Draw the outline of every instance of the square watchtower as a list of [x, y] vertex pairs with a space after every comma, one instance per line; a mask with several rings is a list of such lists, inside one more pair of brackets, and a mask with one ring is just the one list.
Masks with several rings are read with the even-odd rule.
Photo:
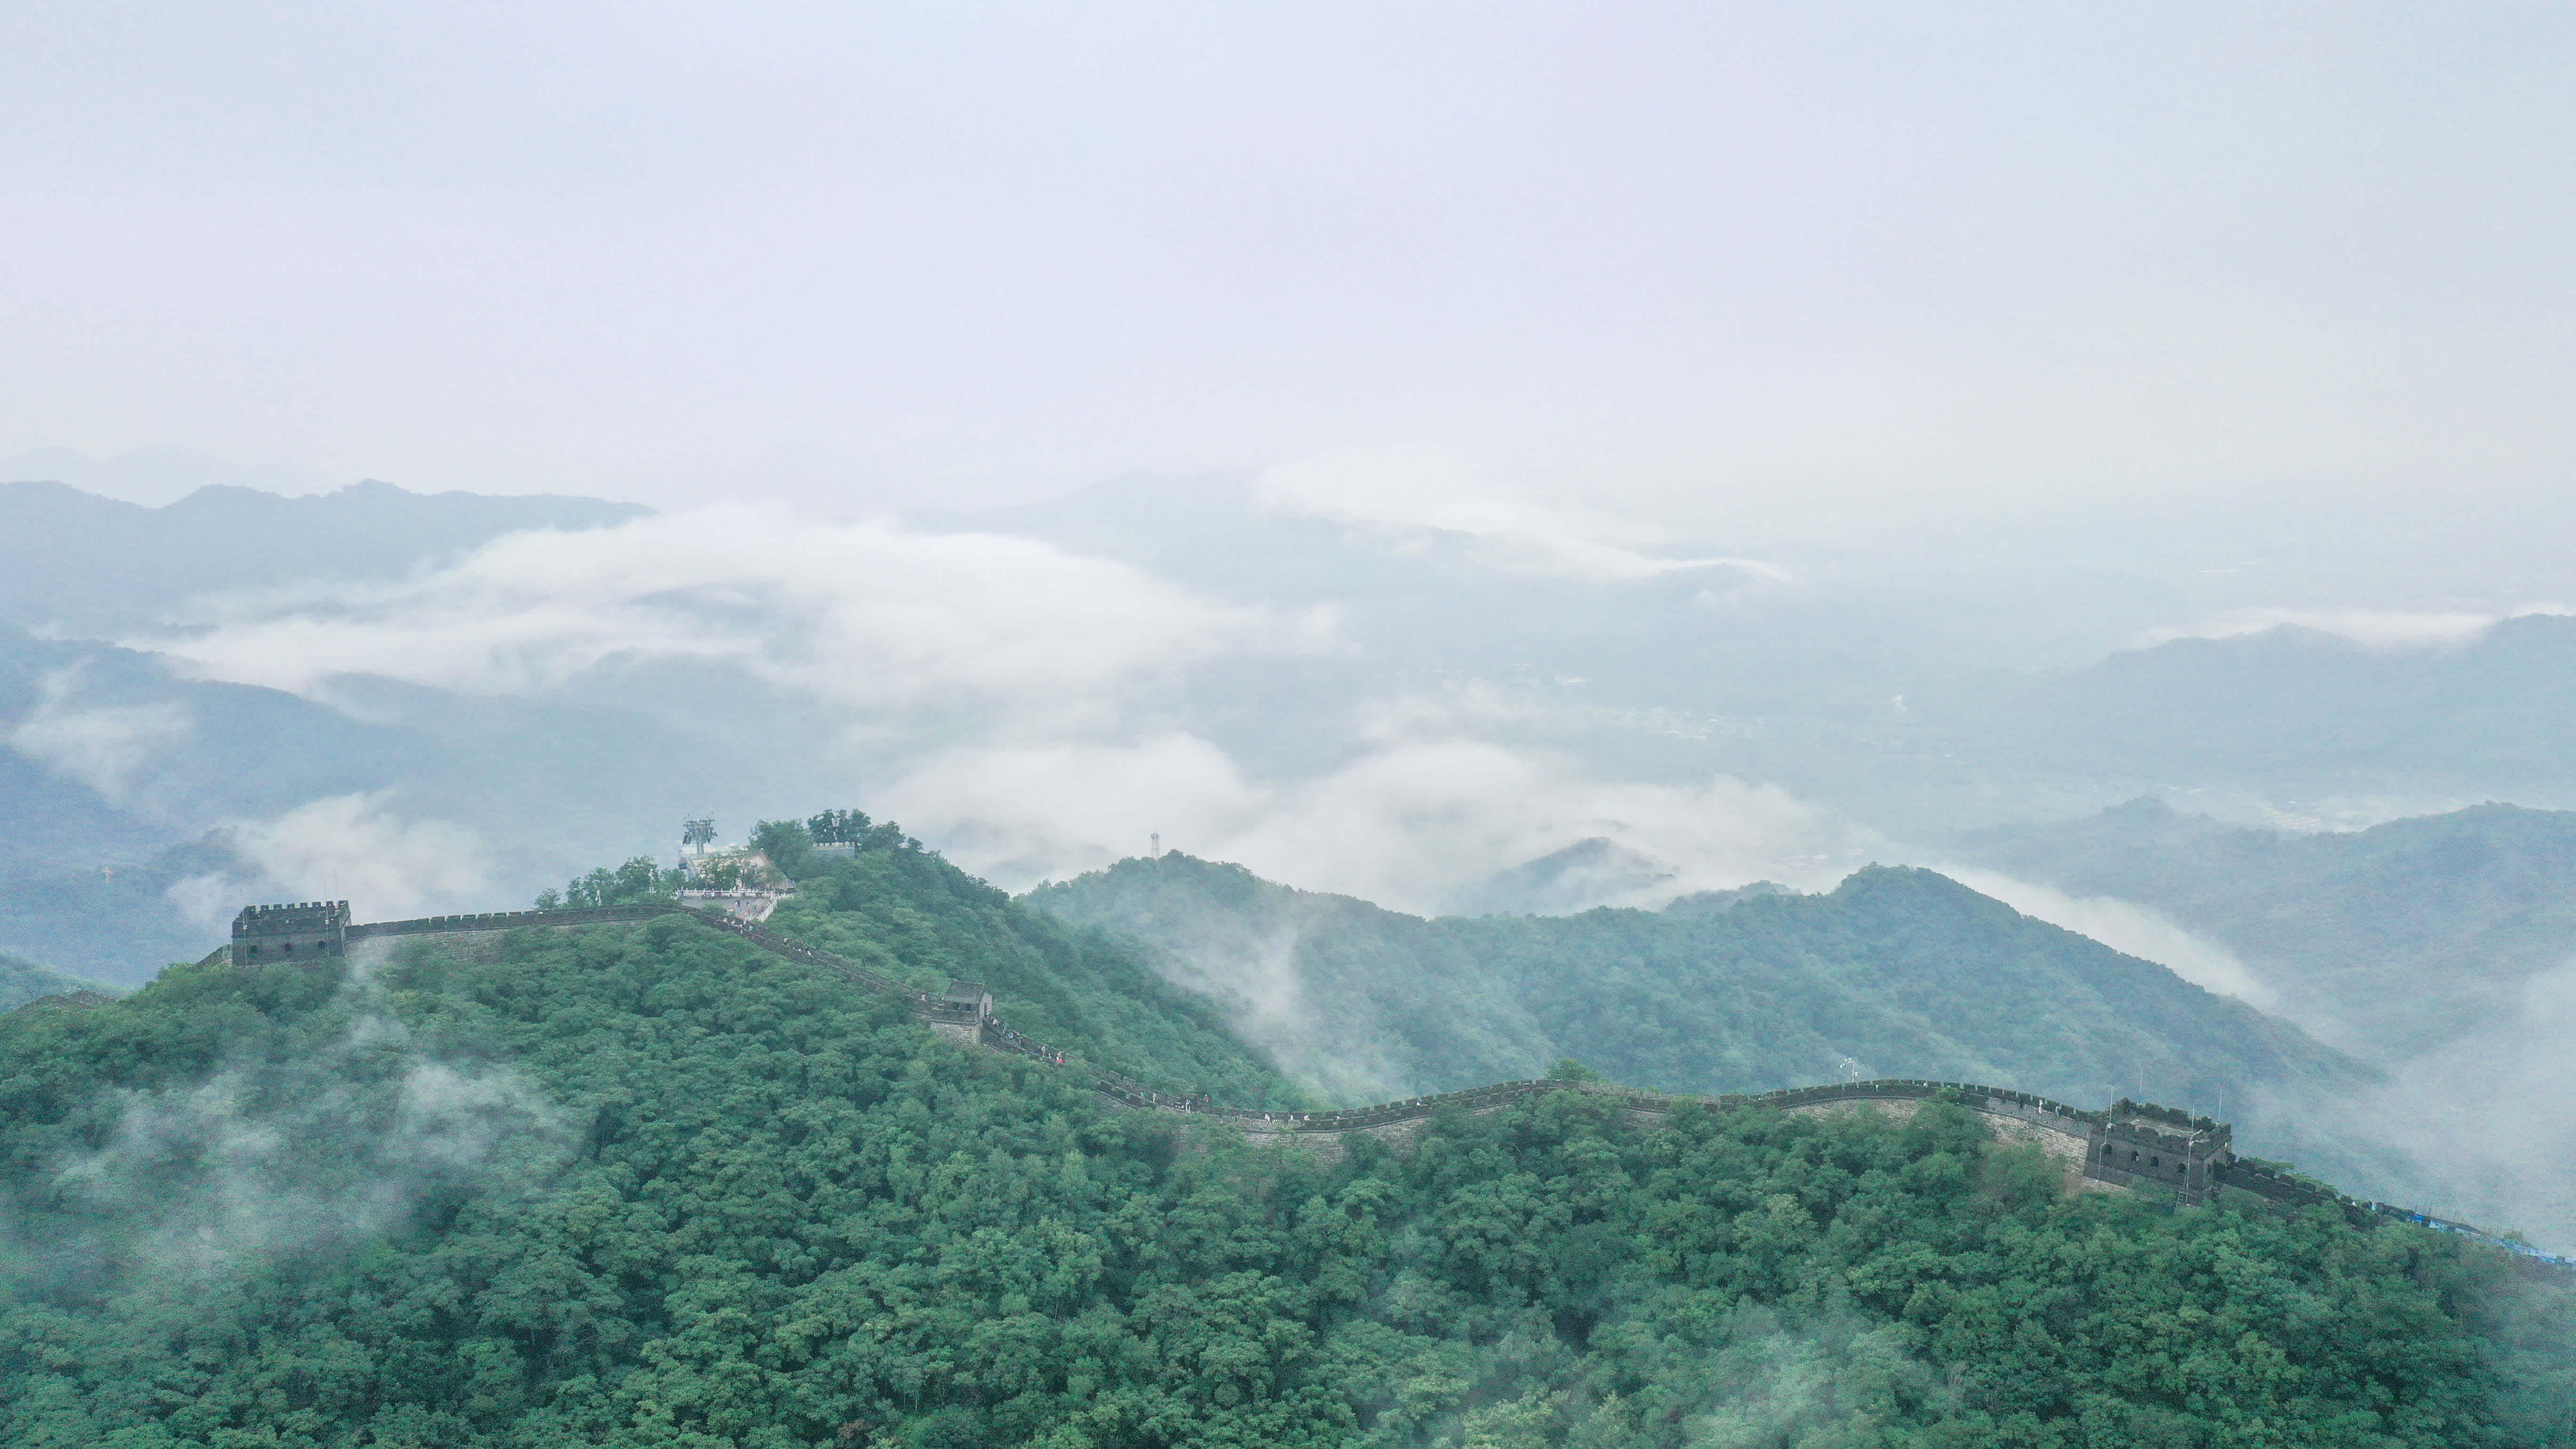
[[968, 1045], [982, 1043], [984, 1026], [992, 1015], [992, 995], [981, 983], [953, 978], [944, 993], [930, 1001], [925, 1015], [933, 1032]]
[[2152, 1184], [2173, 1189], [2184, 1203], [2205, 1203], [2215, 1191], [2217, 1170], [2233, 1160], [2230, 1126], [2174, 1109], [2122, 1099], [2096, 1120], [2088, 1137], [2085, 1177], [2132, 1187]]
[[245, 906], [232, 924], [231, 959], [235, 965], [263, 964], [279, 961], [338, 962], [345, 950], [350, 905], [344, 901]]

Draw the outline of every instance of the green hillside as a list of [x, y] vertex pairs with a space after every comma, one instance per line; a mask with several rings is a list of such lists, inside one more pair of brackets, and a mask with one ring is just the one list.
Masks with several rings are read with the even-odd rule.
[[[1261, 881], [1240, 868], [1173, 855], [1119, 865], [1028, 896], [1039, 910], [1129, 934], [1164, 952], [1168, 971], [1232, 1002], [1246, 1033], [1319, 1088], [1344, 1096], [1407, 1095], [1535, 1074], [1557, 1056], [1572, 1055], [1627, 1084], [1695, 1093], [1754, 1091], [1852, 1076], [1905, 1076], [1999, 1084], [2080, 1103], [2128, 1096], [2229, 1112], [2274, 1089], [2335, 1089], [2364, 1079], [2364, 1069], [2285, 1024], [2078, 935], [2029, 918], [1929, 871], [1872, 867], [1825, 895], [1754, 895], [1712, 914], [1598, 910], [1571, 917], [1418, 918]], [[1378, 1075], [1355, 1082], [1353, 1062]]]
[[0, 1012], [43, 997], [65, 992], [113, 990], [97, 983], [63, 974], [21, 957], [0, 953]]
[[993, 991], [995, 1015], [1028, 1036], [1080, 1047], [1093, 1062], [1163, 1090], [1203, 1093], [1244, 1107], [1312, 1105], [1231, 1032], [1216, 1006], [1168, 983], [1129, 948], [1023, 907], [887, 825], [872, 846], [842, 860], [790, 855], [800, 888], [765, 924], [775, 931], [924, 989], [939, 990], [955, 977], [979, 981]]
[[[495, 964], [462, 964], [424, 943], [362, 981], [295, 967], [187, 966], [100, 1010], [0, 1015], [0, 1441], [12, 1445], [789, 1446], [1566, 1445], [2496, 1445], [2565, 1442], [2572, 1419], [2564, 1290], [2519, 1278], [2503, 1254], [2402, 1226], [2359, 1232], [2331, 1213], [2164, 1209], [2130, 1194], [2060, 1198], [2056, 1171], [1937, 1103], [1908, 1123], [1694, 1110], [1648, 1132], [1571, 1093], [1489, 1117], [1445, 1121], [1404, 1161], [1366, 1144], [1339, 1166], [1100, 1106], [1071, 1072], [938, 1041], [884, 998], [676, 915], [638, 925], [513, 933]], [[1094, 1058], [1262, 1091], [1266, 1070], [1104, 941], [1045, 923], [918, 852], [890, 851], [816, 872], [795, 923], [809, 937], [921, 980], [971, 973]]]

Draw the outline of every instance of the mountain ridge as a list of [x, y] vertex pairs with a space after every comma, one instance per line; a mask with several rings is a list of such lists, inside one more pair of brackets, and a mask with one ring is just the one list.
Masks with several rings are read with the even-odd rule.
[[397, 575], [460, 553], [507, 532], [533, 528], [577, 529], [604, 526], [651, 513], [643, 506], [564, 495], [501, 496], [455, 491], [424, 495], [371, 479], [325, 494], [292, 498], [234, 485], [211, 485], [157, 508], [99, 496], [61, 483], [34, 481], [0, 483], [0, 619], [78, 637], [110, 637], [162, 623], [161, 612], [189, 595], [315, 579]]
[[[1855, 874], [1828, 896], [1757, 895], [1708, 917], [1601, 909], [1570, 917], [1415, 918], [1348, 898], [1300, 891], [1175, 852], [1027, 893], [1029, 905], [1149, 942], [1178, 981], [1231, 1000], [1239, 1026], [1328, 1093], [1359, 1086], [1349, 1073], [1318, 1079], [1319, 1063], [1370, 1062], [1397, 1094], [1534, 1074], [1555, 1056], [1574, 1055], [1629, 1083], [1668, 1090], [1736, 1092], [1829, 1078], [1855, 1059], [1861, 1074], [2002, 1082], [2062, 1099], [2245, 1100], [2255, 1080], [2321, 1086], [2367, 1080], [2367, 1069], [2245, 1006], [2205, 992], [2165, 970], [2020, 914], [1929, 871], [1879, 866]], [[2040, 1027], [1938, 991], [1948, 953], [1963, 952], [2028, 989], [2060, 992], [2088, 1025]], [[2198, 1055], [2259, 1065], [2252, 1077], [2205, 1073], [2168, 1044], [2176, 1038], [2210, 1046]], [[1749, 1010], [1765, 1013], [1759, 1033], [1728, 1026]], [[1716, 1023], [1720, 1037], [1693, 1037], [1681, 1021]], [[2158, 1069], [2111, 1065], [2122, 1055], [2164, 1062]]]

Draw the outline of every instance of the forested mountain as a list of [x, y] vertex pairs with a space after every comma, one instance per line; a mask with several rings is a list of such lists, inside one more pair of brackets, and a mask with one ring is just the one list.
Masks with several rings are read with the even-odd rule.
[[2078, 894], [2115, 897], [2145, 904], [2231, 948], [2277, 992], [2285, 1009], [2349, 1049], [2387, 1062], [2406, 1059], [2517, 1014], [2527, 982], [2576, 958], [2576, 813], [2491, 804], [2344, 833], [2306, 834], [2226, 825], [2146, 797], [2078, 821], [1964, 832], [1950, 842], [1965, 859]]
[[925, 990], [937, 991], [958, 977], [980, 982], [994, 993], [994, 1013], [1025, 1034], [1055, 1043], [1080, 1044], [1094, 1062], [1165, 1091], [1208, 1094], [1246, 1107], [1311, 1105], [1269, 1062], [1230, 1031], [1214, 1005], [1165, 981], [1129, 947], [1017, 905], [1001, 893], [886, 825], [870, 847], [839, 859], [801, 855], [792, 845], [771, 847], [801, 887], [766, 923], [768, 928]]
[[1869, 868], [1826, 895], [1755, 894], [1713, 913], [1598, 910], [1571, 917], [1414, 918], [1345, 897], [1303, 892], [1180, 854], [1127, 862], [1026, 896], [1037, 909], [1123, 932], [1159, 948], [1168, 971], [1230, 1003], [1241, 1029], [1302, 1078], [1345, 1100], [1446, 1090], [1498, 1078], [1535, 1075], [1554, 1056], [1573, 1055], [1628, 1084], [1682, 1092], [1750, 1091], [1857, 1075], [1981, 1081], [2083, 1102], [2127, 1096], [2235, 1111], [2267, 1089], [2350, 1087], [2367, 1071], [2286, 1024], [1922, 870]]
[[[2061, 1175], [2029, 1149], [1998, 1150], [1965, 1111], [1930, 1103], [1909, 1121], [1695, 1110], [1639, 1131], [1594, 1099], [1561, 1093], [1497, 1115], [1442, 1121], [1409, 1159], [1364, 1143], [1339, 1165], [1101, 1106], [1070, 1071], [935, 1040], [889, 1000], [681, 916], [635, 925], [516, 932], [482, 965], [421, 945], [357, 980], [300, 966], [181, 966], [116, 1004], [0, 1016], [0, 1441], [14, 1445], [755, 1446], [1112, 1449], [1189, 1445], [1534, 1446], [2136, 1444], [2520, 1445], [2562, 1442], [2576, 1423], [2565, 1288], [2516, 1274], [2504, 1254], [2413, 1228], [2236, 1205], [2176, 1212], [2130, 1194], [2060, 1196]], [[810, 868], [793, 929], [911, 980], [967, 973], [997, 985], [1005, 1012], [1123, 1069], [1245, 1096], [1294, 1090], [1111, 941], [1050, 923], [914, 849]]]

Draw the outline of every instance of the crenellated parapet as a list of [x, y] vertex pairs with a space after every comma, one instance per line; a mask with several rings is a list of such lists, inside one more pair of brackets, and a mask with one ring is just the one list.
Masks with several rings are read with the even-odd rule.
[[641, 920], [672, 913], [679, 908], [661, 903], [638, 904], [549, 910], [530, 910], [442, 916], [349, 926], [348, 935], [351, 940], [482, 931], [503, 931], [529, 926], [556, 927]]
[[315, 965], [336, 964], [344, 957], [349, 928], [349, 906], [346, 900], [246, 906], [232, 923], [230, 947], [233, 962], [241, 965], [298, 962]]

